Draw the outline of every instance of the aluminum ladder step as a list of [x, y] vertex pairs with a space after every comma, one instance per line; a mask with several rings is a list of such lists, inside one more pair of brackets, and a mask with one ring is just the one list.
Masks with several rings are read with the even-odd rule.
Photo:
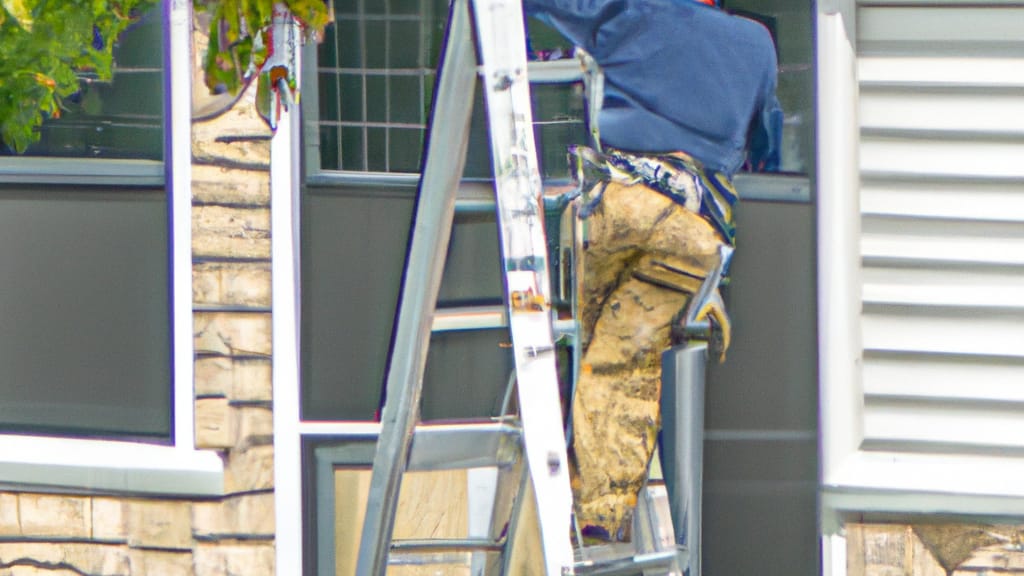
[[613, 556], [606, 559], [578, 560], [574, 567], [576, 576], [657, 576], [670, 574], [677, 570], [678, 552], [673, 550], [668, 550], [634, 555], [623, 557], [612, 552]]
[[517, 422], [512, 421], [468, 422], [418, 425], [414, 429], [407, 471], [430, 471], [488, 467], [504, 468], [513, 465], [521, 454], [521, 430]]

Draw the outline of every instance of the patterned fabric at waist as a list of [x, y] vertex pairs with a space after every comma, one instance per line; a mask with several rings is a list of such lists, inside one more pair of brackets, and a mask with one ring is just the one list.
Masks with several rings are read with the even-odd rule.
[[[603, 153], [584, 146], [574, 146], [569, 149], [570, 159], [575, 171], [575, 178], [581, 192], [586, 192], [600, 183], [613, 181], [626, 185], [641, 184], [667, 196], [690, 211], [703, 217], [714, 227], [729, 245], [735, 245], [735, 231], [733, 208], [739, 198], [730, 180], [725, 174], [707, 169], [696, 160], [681, 152], [639, 155], [609, 148]], [[587, 201], [581, 212], [581, 217], [586, 218], [600, 201], [600, 191]]]

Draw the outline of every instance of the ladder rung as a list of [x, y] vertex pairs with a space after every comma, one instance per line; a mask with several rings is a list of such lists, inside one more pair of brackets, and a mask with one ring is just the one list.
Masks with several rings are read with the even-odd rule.
[[391, 554], [415, 553], [419, 554], [457, 552], [502, 552], [505, 541], [497, 541], [487, 538], [465, 538], [461, 539], [414, 539], [396, 540], [391, 543]]
[[575, 566], [575, 575], [580, 576], [635, 576], [647, 574], [668, 574], [676, 567], [677, 553], [673, 550], [647, 553], [627, 557], [605, 560], [594, 560], [577, 562]]
[[459, 469], [496, 466], [501, 467], [509, 466], [515, 462], [520, 452], [520, 430], [517, 425], [506, 422], [489, 422], [481, 423], [437, 424], [416, 426], [411, 447], [408, 469], [418, 471]]

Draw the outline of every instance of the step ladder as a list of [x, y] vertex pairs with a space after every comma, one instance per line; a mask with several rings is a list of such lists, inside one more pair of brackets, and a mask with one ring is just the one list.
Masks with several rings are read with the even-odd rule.
[[[645, 548], [613, 546], [574, 549], [571, 536], [573, 507], [556, 363], [542, 191], [534, 141], [521, 0], [452, 0], [419, 188], [415, 219], [405, 270], [381, 420], [357, 565], [358, 576], [384, 576], [390, 563], [404, 555], [450, 557], [455, 554], [473, 554], [472, 574], [509, 574], [510, 551], [526, 498], [533, 497], [545, 575], [647, 575], [681, 573], [679, 551], [672, 531], [665, 485], [654, 484], [641, 493], [636, 531]], [[517, 391], [518, 418], [503, 413], [495, 422], [425, 425], [419, 422], [421, 387], [434, 312], [455, 211], [455, 198], [465, 162], [477, 76], [485, 92], [510, 331], [516, 374], [508, 389]], [[392, 537], [403, 475], [408, 471], [493, 467], [502, 472], [492, 493], [496, 501], [485, 537], [396, 541]]]
[[[508, 546], [509, 537], [482, 542], [392, 542], [392, 536], [401, 480], [422, 427], [417, 426], [421, 386], [433, 316], [454, 214], [455, 195], [464, 167], [478, 69], [488, 110], [509, 323], [515, 362], [525, 474], [535, 499], [545, 571], [549, 575], [572, 574], [574, 563], [571, 532], [572, 502], [553, 341], [541, 186], [533, 137], [522, 10], [518, 0], [475, 0], [471, 24], [469, 0], [452, 1], [447, 30], [405, 274], [383, 407], [357, 567], [360, 576], [384, 575], [390, 555], [407, 550], [460, 550]], [[471, 425], [463, 425], [460, 433], [475, 434]], [[481, 66], [477, 67], [476, 50], [480, 53]]]

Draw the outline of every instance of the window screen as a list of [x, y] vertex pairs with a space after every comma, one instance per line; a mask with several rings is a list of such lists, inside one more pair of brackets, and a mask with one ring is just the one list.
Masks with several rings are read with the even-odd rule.
[[[319, 158], [321, 169], [363, 172], [414, 173], [420, 171], [422, 150], [448, 11], [446, 0], [388, 0], [376, 1], [339, 0], [335, 2], [335, 23], [329, 27], [318, 50]], [[566, 145], [586, 142], [586, 131], [583, 122], [583, 98], [581, 83], [535, 86], [532, 94], [535, 130], [544, 178], [567, 178]], [[469, 177], [489, 178], [491, 173], [482, 91], [477, 88], [466, 172]]]
[[443, 0], [336, 0], [335, 5], [335, 24], [328, 27], [318, 53], [318, 78], [320, 105], [319, 133], [322, 167], [326, 169], [383, 172], [416, 172], [418, 168], [435, 75], [434, 69], [443, 37], [448, 4]]

